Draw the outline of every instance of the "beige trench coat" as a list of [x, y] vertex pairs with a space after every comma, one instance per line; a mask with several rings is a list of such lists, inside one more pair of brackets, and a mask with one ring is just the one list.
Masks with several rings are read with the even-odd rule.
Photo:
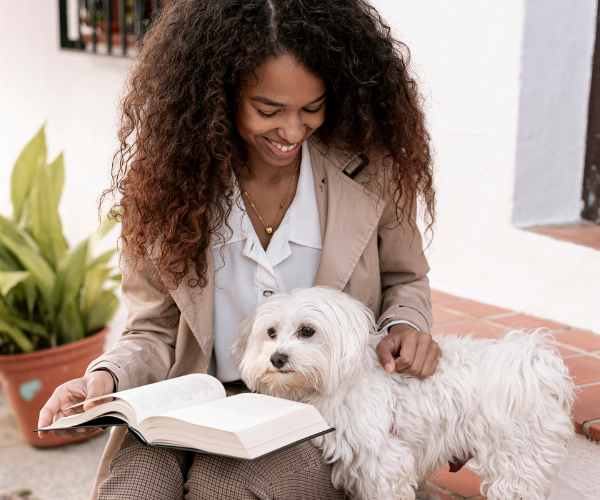
[[[324, 285], [346, 292], [369, 307], [378, 319], [380, 327], [393, 320], [407, 320], [428, 333], [432, 324], [429, 283], [426, 275], [429, 269], [423, 250], [420, 233], [406, 222], [399, 226], [394, 220], [394, 208], [381, 188], [360, 169], [362, 162], [360, 155], [325, 145], [311, 136], [309, 143], [322, 238], [322, 254], [314, 285]], [[106, 367], [118, 378], [118, 389], [123, 390], [191, 373], [207, 373], [213, 346], [214, 272], [209, 273], [208, 284], [204, 289], [190, 288], [185, 280], [170, 294], [156, 278], [153, 266], [146, 262], [142, 271], [132, 276], [125, 262], [123, 272], [124, 278], [123, 299], [128, 309], [125, 332], [113, 348], [91, 364], [87, 372]], [[97, 487], [108, 475], [108, 468], [111, 458], [118, 449], [125, 433], [125, 428], [114, 428], [102, 458], [92, 499], [96, 497]]]

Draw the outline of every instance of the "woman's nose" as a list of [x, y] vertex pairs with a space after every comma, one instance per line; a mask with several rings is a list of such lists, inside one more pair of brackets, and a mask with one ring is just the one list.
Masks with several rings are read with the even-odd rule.
[[296, 118], [288, 122], [283, 126], [279, 128], [278, 133], [280, 137], [289, 143], [293, 144], [301, 141], [305, 134], [306, 128], [300, 119]]

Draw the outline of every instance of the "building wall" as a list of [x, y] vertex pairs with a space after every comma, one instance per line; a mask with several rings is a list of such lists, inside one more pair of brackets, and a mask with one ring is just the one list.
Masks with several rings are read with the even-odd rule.
[[581, 194], [582, 190], [590, 84], [595, 35], [595, 13], [597, 0], [582, 0], [571, 2], [559, 0], [526, 0], [521, 60], [520, 90], [513, 214], [513, 223], [518, 227], [571, 222], [579, 220], [582, 207]]
[[[600, 308], [596, 307], [600, 290], [600, 252], [517, 229], [513, 223], [516, 192], [521, 200], [520, 188], [527, 188], [528, 169], [541, 169], [557, 150], [561, 155], [549, 170], [558, 172], [563, 192], [550, 200], [572, 219], [576, 213], [573, 200], [583, 167], [582, 133], [585, 129], [585, 90], [589, 84], [595, 9], [594, 0], [553, 1], [544, 9], [542, 0], [506, 0], [502, 2], [427, 0], [374, 0], [377, 7], [412, 51], [414, 64], [427, 99], [427, 112], [436, 155], [438, 214], [434, 237], [428, 252], [432, 284], [441, 290], [600, 332]], [[0, 169], [0, 213], [9, 212], [9, 174], [19, 151], [45, 121], [50, 158], [65, 150], [66, 184], [60, 209], [68, 242], [77, 243], [96, 220], [96, 202], [100, 191], [108, 185], [110, 160], [116, 148], [117, 101], [129, 61], [58, 50], [58, 11], [56, 1], [0, 0]], [[546, 72], [563, 74], [551, 83], [562, 89], [575, 85], [578, 90], [568, 107], [553, 108], [562, 98], [528, 100], [544, 84]], [[557, 63], [527, 66], [551, 52]], [[543, 123], [560, 121], [560, 128], [542, 128]], [[536, 143], [548, 146], [538, 155]], [[547, 33], [546, 27], [557, 25], [556, 32]], [[531, 139], [527, 126], [539, 135]], [[526, 88], [525, 80], [536, 84]]]
[[[54, 0], [21, 0], [17, 1], [0, 0], [0, 120], [0, 214], [10, 215], [10, 172], [21, 150], [45, 122], [49, 160], [54, 159], [60, 151], [64, 151], [65, 171], [65, 184], [59, 209], [63, 223], [63, 230], [70, 245], [80, 242], [98, 221], [97, 202], [100, 192], [109, 186], [109, 169], [112, 156], [116, 148], [117, 101], [129, 60], [61, 51], [59, 47], [58, 18], [58, 2]], [[115, 334], [122, 330], [124, 312], [121, 308], [113, 321]], [[116, 244], [116, 234], [101, 243], [106, 247]]]
[[[531, 186], [524, 185], [527, 154], [531, 153], [531, 169], [543, 168], [548, 161], [551, 167], [544, 178], [555, 180], [558, 187], [546, 207], [556, 204], [557, 210], [571, 220], [576, 216], [580, 195], [586, 123], [585, 101], [590, 78], [595, 16], [595, 1], [553, 2], [545, 11], [537, 0], [510, 0], [499, 2], [429, 0], [421, 2], [406, 0], [376, 0], [375, 4], [411, 49], [414, 67], [421, 79], [428, 104], [428, 117], [436, 154], [438, 213], [434, 236], [429, 252], [432, 285], [444, 291], [600, 332], [600, 252], [518, 229], [514, 226], [515, 186], [538, 192], [540, 184], [531, 178]], [[548, 35], [547, 29], [555, 29], [563, 35], [566, 48], [549, 55], [544, 40], [551, 39], [557, 48], [559, 35]], [[554, 58], [555, 65], [539, 62], [533, 68], [536, 50]], [[537, 90], [553, 97], [549, 102], [539, 97], [524, 106], [526, 97]], [[578, 95], [555, 97], [557, 91], [576, 84]], [[548, 83], [550, 90], [542, 86], [548, 70], [557, 75]], [[562, 99], [569, 103], [569, 109], [554, 107]], [[525, 125], [538, 132], [538, 137], [529, 137]], [[546, 150], [536, 153], [536, 144], [546, 145]], [[583, 53], [573, 58], [574, 47]], [[552, 160], [557, 151], [562, 155], [558, 161]], [[530, 85], [522, 87], [525, 75]]]

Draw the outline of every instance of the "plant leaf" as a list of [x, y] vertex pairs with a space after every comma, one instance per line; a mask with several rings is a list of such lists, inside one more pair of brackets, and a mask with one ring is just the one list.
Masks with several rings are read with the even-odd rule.
[[53, 192], [53, 198], [57, 208], [61, 197], [64, 184], [64, 162], [63, 155], [61, 152], [56, 159], [47, 167], [48, 171], [48, 177], [52, 192]]
[[4, 247], [0, 246], [0, 270], [7, 271], [18, 271], [22, 269], [16, 260], [15, 260], [9, 252], [4, 249]]
[[84, 327], [83, 322], [75, 303], [68, 303], [61, 311], [58, 316], [57, 325], [58, 323], [58, 344], [64, 344], [76, 341], [84, 338]]
[[52, 309], [54, 288], [56, 276], [53, 270], [43, 257], [38, 254], [28, 246], [26, 244], [17, 242], [1, 232], [0, 233], [0, 243], [8, 249], [18, 260], [23, 267], [30, 272], [42, 294], [49, 308]]
[[122, 282], [122, 274], [120, 273], [116, 273], [114, 274], [109, 276], [108, 279], [120, 283]]
[[58, 201], [55, 197], [54, 187], [49, 175], [49, 169], [45, 166], [37, 170], [28, 200], [31, 208], [31, 222], [30, 229], [33, 236], [40, 248], [40, 250], [45, 259], [55, 268], [59, 260], [67, 249], [67, 245], [62, 232], [62, 227], [58, 211]]
[[111, 259], [115, 253], [117, 249], [111, 249], [99, 255], [91, 260], [87, 265], [87, 269], [91, 269], [91, 268], [107, 264]]
[[99, 240], [101, 239], [117, 225], [120, 223], [113, 218], [109, 217], [110, 212], [102, 214], [98, 229], [92, 232], [92, 238]]
[[55, 301], [57, 310], [63, 310], [69, 303], [79, 304], [79, 296], [84, 280], [86, 268], [85, 264], [88, 252], [88, 238], [65, 253], [59, 262], [57, 267], [55, 291]]
[[85, 324], [86, 334], [92, 333], [99, 330], [111, 320], [119, 306], [119, 302], [115, 294], [109, 291], [102, 290], [97, 299], [90, 306], [87, 310], [85, 318]]
[[23, 203], [29, 195], [36, 172], [40, 168], [46, 166], [46, 148], [44, 126], [42, 126], [38, 133], [27, 145], [23, 150], [17, 160], [13, 168], [11, 179], [11, 199], [13, 206], [13, 219], [17, 221], [21, 218]]
[[33, 238], [15, 222], [4, 217], [0, 216], [0, 233], [5, 235], [19, 243], [27, 246], [37, 253], [41, 255], [39, 247]]
[[31, 352], [35, 349], [30, 339], [26, 335], [20, 328], [1, 319], [0, 320], [0, 331], [8, 335], [23, 352]]
[[31, 276], [23, 282], [24, 291], [28, 312], [29, 318], [32, 318], [36, 303], [38, 299], [38, 296], [35, 284], [35, 282]]
[[40, 323], [29, 321], [25, 319], [17, 317], [11, 314], [7, 308], [0, 308], [0, 319], [21, 329], [22, 330], [30, 333], [44, 338], [48, 338], [49, 336], [48, 332], [45, 326]]
[[20, 283], [27, 279], [31, 274], [27, 271], [0, 271], [0, 292], [4, 297], [8, 294], [10, 290]]
[[99, 266], [88, 270], [85, 276], [84, 283], [84, 318], [93, 307], [95, 303], [98, 301], [103, 290], [104, 283], [111, 271], [111, 267]]

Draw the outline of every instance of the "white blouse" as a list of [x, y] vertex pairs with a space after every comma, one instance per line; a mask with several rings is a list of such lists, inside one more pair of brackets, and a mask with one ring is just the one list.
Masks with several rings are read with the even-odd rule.
[[[236, 200], [227, 221], [233, 232], [225, 244], [217, 243], [213, 246], [216, 275], [215, 273], [214, 349], [209, 372], [223, 382], [239, 380], [241, 376], [232, 359], [230, 349], [235, 340], [235, 333], [241, 322], [251, 314], [261, 301], [276, 293], [288, 293], [297, 288], [313, 287], [320, 261], [322, 248], [320, 224], [314, 187], [312, 164], [307, 142], [302, 145], [302, 157], [296, 194], [279, 227], [274, 233], [265, 252], [244, 209], [238, 189], [234, 195]], [[389, 322], [386, 328], [399, 323], [407, 323], [417, 329], [412, 323], [402, 320]]]
[[210, 372], [223, 382], [241, 379], [240, 374], [231, 358], [230, 348], [234, 343], [236, 331], [242, 321], [251, 314], [260, 302], [275, 293], [290, 293], [293, 289], [313, 286], [321, 256], [321, 231], [314, 188], [312, 166], [307, 142], [302, 145], [302, 157], [296, 194], [279, 227], [274, 233], [265, 252], [245, 211], [238, 190], [236, 194], [238, 201], [234, 205], [227, 221], [232, 229], [231, 238], [223, 245], [215, 244], [213, 248], [216, 272], [215, 276], [214, 353]]

